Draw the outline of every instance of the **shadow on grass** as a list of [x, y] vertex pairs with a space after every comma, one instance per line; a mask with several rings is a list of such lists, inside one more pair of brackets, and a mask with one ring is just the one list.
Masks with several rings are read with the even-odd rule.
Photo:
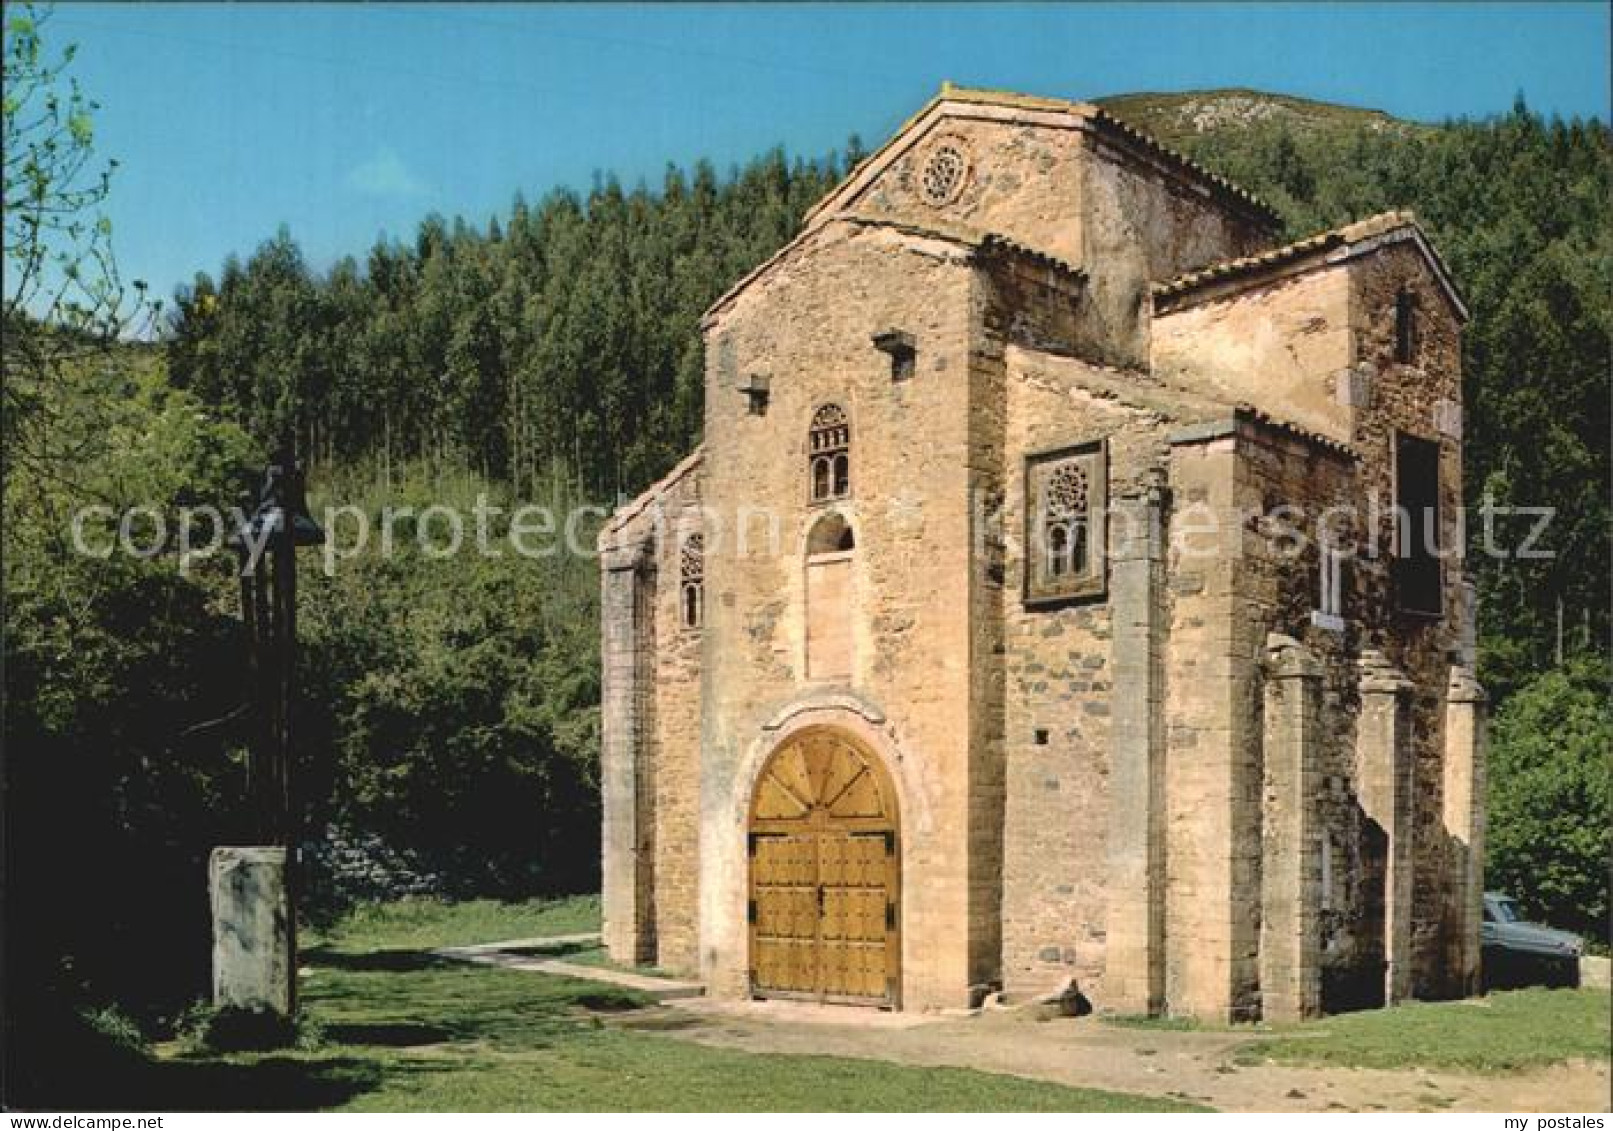
[[585, 991], [574, 994], [572, 1000], [574, 1006], [591, 1012], [619, 1013], [643, 1009], [647, 1003], [641, 996], [624, 991], [605, 989], [597, 991]]
[[134, 1090], [152, 1109], [184, 1111], [312, 1111], [336, 1106], [379, 1086], [387, 1073], [376, 1062], [342, 1056], [314, 1059], [275, 1055], [258, 1057], [242, 1062], [226, 1060], [191, 1061], [184, 1059], [152, 1063]]
[[558, 942], [535, 946], [513, 947], [508, 948], [503, 952], [526, 957], [535, 957], [560, 959], [601, 950], [600, 944], [596, 941], [574, 942]]
[[324, 944], [302, 949], [301, 958], [307, 964], [345, 971], [403, 973], [442, 968], [450, 965], [450, 961], [422, 950], [380, 950], [357, 953], [338, 950]]
[[324, 1028], [324, 1039], [331, 1044], [341, 1045], [404, 1048], [438, 1044], [449, 1040], [453, 1035], [449, 1030], [433, 1025], [402, 1022], [398, 1023], [381, 1023], [335, 1024]]
[[315, 1058], [281, 1054], [238, 1059], [222, 1058], [160, 1060], [142, 1055], [120, 1060], [117, 1066], [70, 1073], [64, 1064], [13, 1082], [6, 1099], [12, 1110], [77, 1109], [87, 1111], [147, 1110], [196, 1111], [311, 1111], [339, 1105], [380, 1086], [387, 1072], [377, 1062], [346, 1056]]

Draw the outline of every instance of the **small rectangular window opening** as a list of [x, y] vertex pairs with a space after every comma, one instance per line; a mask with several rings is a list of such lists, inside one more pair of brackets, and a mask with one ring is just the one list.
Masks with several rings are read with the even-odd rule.
[[1442, 574], [1440, 554], [1439, 474], [1439, 446], [1437, 442], [1402, 433], [1397, 435], [1395, 470], [1396, 490], [1394, 578], [1398, 605], [1404, 611], [1430, 615], [1442, 613]]
[[765, 375], [752, 373], [741, 387], [741, 391], [747, 395], [747, 411], [751, 416], [766, 416], [770, 396], [770, 379]]
[[893, 329], [874, 335], [872, 340], [875, 347], [889, 356], [891, 368], [891, 380], [896, 381], [910, 380], [916, 373], [916, 343], [913, 335], [903, 331]]
[[1321, 838], [1320, 875], [1320, 909], [1325, 912], [1333, 911], [1333, 843], [1331, 833], [1324, 830]]
[[1318, 605], [1311, 618], [1313, 626], [1340, 632], [1344, 627], [1343, 617], [1344, 599], [1343, 595], [1346, 558], [1346, 552], [1337, 548], [1323, 545], [1320, 550], [1318, 564], [1319, 584]]
[[1402, 290], [1397, 294], [1395, 317], [1395, 334], [1396, 338], [1395, 353], [1396, 361], [1401, 364], [1411, 364], [1415, 362], [1417, 350], [1417, 309], [1415, 295], [1410, 290]]

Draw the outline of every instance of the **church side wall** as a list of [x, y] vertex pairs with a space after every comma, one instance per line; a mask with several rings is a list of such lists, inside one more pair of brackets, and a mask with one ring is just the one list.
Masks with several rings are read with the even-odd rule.
[[[1272, 632], [1296, 640], [1316, 663], [1320, 681], [1312, 730], [1304, 736], [1315, 780], [1303, 801], [1310, 809], [1301, 821], [1290, 797], [1262, 787], [1253, 823], [1243, 830], [1238, 854], [1248, 871], [1241, 878], [1240, 912], [1256, 932], [1262, 919], [1261, 894], [1273, 838], [1288, 852], [1290, 844], [1280, 839], [1284, 828], [1304, 828], [1300, 871], [1317, 907], [1320, 940], [1307, 940], [1307, 961], [1318, 962], [1322, 1001], [1345, 1004], [1373, 980], [1382, 959], [1381, 939], [1370, 922], [1380, 897], [1372, 888], [1384, 879], [1357, 804], [1355, 726], [1359, 708], [1357, 657], [1363, 648], [1359, 619], [1350, 615], [1352, 598], [1347, 596], [1343, 630], [1315, 625], [1311, 617], [1319, 602], [1321, 554], [1313, 536], [1317, 516], [1332, 513], [1340, 537], [1351, 536], [1358, 493], [1355, 459], [1347, 454], [1268, 428], [1246, 424], [1239, 430], [1236, 505], [1245, 518], [1237, 614], [1236, 651], [1259, 658]], [[1260, 721], [1270, 672], [1254, 664], [1240, 685], [1237, 711]], [[1256, 781], [1271, 782], [1284, 752], [1261, 747], [1266, 729], [1258, 723], [1248, 731]], [[1250, 1017], [1260, 1008], [1259, 986], [1246, 980], [1237, 988], [1235, 1007]]]
[[[1462, 411], [1460, 324], [1437, 290], [1421, 256], [1409, 242], [1399, 242], [1351, 261], [1351, 317], [1356, 351], [1353, 361], [1363, 402], [1352, 441], [1362, 454], [1361, 496], [1383, 503], [1364, 518], [1376, 537], [1377, 556], [1363, 558], [1360, 569], [1362, 631], [1412, 683], [1409, 726], [1412, 751], [1414, 868], [1411, 932], [1411, 992], [1417, 996], [1441, 996], [1461, 991], [1443, 959], [1451, 924], [1450, 901], [1460, 897], [1459, 867], [1442, 822], [1445, 750], [1445, 698], [1453, 664], [1472, 663], [1460, 656], [1470, 594], [1462, 583]], [[1442, 617], [1424, 617], [1398, 611], [1391, 574], [1395, 473], [1394, 444], [1397, 430], [1439, 442], [1441, 547], [1452, 554], [1442, 562]], [[1402, 287], [1416, 295], [1418, 338], [1413, 365], [1395, 362], [1395, 301]]]
[[699, 530], [699, 467], [695, 467], [671, 483], [657, 485], [638, 512], [606, 534], [602, 548], [602, 730], [603, 854], [605, 941], [616, 961], [653, 963], [667, 969], [692, 970], [696, 962], [697, 817], [692, 783], [698, 762], [700, 703], [700, 633], [684, 625], [679, 607], [681, 545], [685, 534]]
[[[1402, 611], [1394, 580], [1395, 441], [1401, 431], [1440, 443], [1441, 547], [1460, 548], [1461, 463], [1458, 325], [1413, 246], [1403, 242], [1372, 250], [1325, 272], [1326, 285], [1266, 287], [1249, 295], [1250, 311], [1215, 314], [1223, 333], [1235, 323], [1344, 327], [1342, 372], [1322, 384], [1329, 365], [1311, 366], [1317, 394], [1330, 389], [1354, 455], [1247, 421], [1226, 436], [1177, 447], [1172, 454], [1173, 522], [1181, 526], [1184, 507], [1217, 495], [1197, 469], [1221, 449], [1233, 464], [1231, 503], [1241, 529], [1231, 567], [1182, 561], [1173, 538], [1171, 667], [1169, 973], [1171, 1009], [1251, 1017], [1259, 1005], [1257, 964], [1263, 821], [1287, 819], [1261, 796], [1262, 647], [1269, 633], [1298, 640], [1319, 666], [1316, 824], [1313, 844], [1319, 908], [1322, 1003], [1329, 1010], [1371, 1003], [1389, 995], [1442, 996], [1465, 988], [1473, 879], [1474, 830], [1444, 802], [1448, 782], [1463, 790], [1482, 777], [1482, 735], [1451, 744], [1445, 734], [1449, 688], [1471, 682], [1462, 629], [1471, 612], [1458, 558], [1443, 563], [1443, 614], [1431, 616]], [[1321, 596], [1315, 522], [1332, 506], [1338, 510], [1331, 528], [1353, 555], [1343, 568], [1343, 621], [1335, 628], [1312, 623]], [[1395, 362], [1395, 297], [1408, 286], [1419, 296], [1418, 344], [1411, 364]], [[1363, 717], [1363, 696], [1371, 685], [1398, 704], [1393, 722]], [[1404, 816], [1383, 799], [1400, 765], [1409, 775]], [[1285, 525], [1306, 536], [1301, 553], [1289, 554]], [[1164, 319], [1187, 341], [1181, 314]], [[1231, 813], [1233, 826], [1220, 829], [1221, 808]], [[1409, 869], [1409, 893], [1393, 890]]]
[[1093, 300], [1106, 350], [1097, 360], [1146, 366], [1149, 354], [1149, 318], [1146, 298], [1149, 285], [1223, 260], [1240, 257], [1270, 245], [1270, 235], [1264, 228], [1231, 212], [1167, 176], [1113, 151], [1113, 144], [1097, 134], [1088, 135], [1082, 159], [1082, 247], [1078, 263], [1089, 273]]
[[657, 582], [654, 599], [656, 652], [654, 664], [652, 743], [654, 754], [654, 919], [657, 967], [690, 974], [698, 969], [698, 798], [691, 784], [697, 780], [700, 746], [701, 628], [685, 625], [681, 604], [682, 577], [680, 553], [684, 537], [700, 530], [699, 481], [693, 474], [674, 486], [664, 501], [665, 530], [657, 542]]
[[1027, 608], [1024, 601], [1026, 517], [1025, 454], [1101, 439], [1107, 446], [1111, 499], [1134, 491], [1164, 456], [1163, 428], [1157, 418], [1086, 391], [1082, 374], [1095, 369], [1088, 363], [1009, 348], [1006, 352], [1006, 473], [1001, 528], [1004, 548], [999, 610], [1005, 655], [1003, 733], [1006, 773], [1002, 891], [1004, 988], [1012, 995], [1048, 991], [1074, 975], [1084, 993], [1102, 1008], [1109, 865], [1107, 858], [1109, 748], [1112, 695], [1110, 594], [1051, 608]]
[[1289, 420], [1340, 441], [1350, 442], [1354, 413], [1336, 396], [1341, 382], [1349, 383], [1353, 358], [1349, 271], [1336, 267], [1293, 276], [1268, 285], [1241, 290], [1234, 297], [1204, 301], [1156, 316], [1152, 324], [1152, 366], [1162, 376], [1193, 382], [1236, 403], [1253, 403], [1280, 419]]

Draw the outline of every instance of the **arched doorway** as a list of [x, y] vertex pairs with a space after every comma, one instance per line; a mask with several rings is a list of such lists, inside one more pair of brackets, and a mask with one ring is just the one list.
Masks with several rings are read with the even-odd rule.
[[899, 822], [894, 787], [877, 757], [844, 731], [828, 726], [806, 728], [787, 738], [763, 765], [752, 799], [748, 832], [750, 980], [753, 995], [890, 1006], [899, 1005], [900, 970], [899, 897], [900, 869]]

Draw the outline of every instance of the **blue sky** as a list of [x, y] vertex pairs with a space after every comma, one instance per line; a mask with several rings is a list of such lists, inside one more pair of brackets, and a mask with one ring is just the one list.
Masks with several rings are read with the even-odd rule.
[[707, 156], [724, 169], [778, 143], [809, 157], [840, 147], [852, 132], [875, 145], [934, 92], [942, 80], [1080, 98], [1133, 91], [1245, 86], [1377, 108], [1422, 121], [1502, 112], [1520, 91], [1539, 111], [1608, 119], [1609, 11], [1605, 4], [1147, 4], [686, 6], [180, 5], [61, 4], [48, 25], [49, 42], [80, 44], [75, 70], [86, 92], [104, 105], [97, 118], [97, 150], [120, 160], [110, 211], [124, 277], [146, 279], [160, 296], [233, 251], [245, 253], [286, 222], [316, 268], [347, 252], [362, 254], [381, 232], [407, 237], [431, 210], [484, 222], [523, 190], [531, 200], [557, 184], [586, 189], [598, 171], [655, 183], [666, 163]]

